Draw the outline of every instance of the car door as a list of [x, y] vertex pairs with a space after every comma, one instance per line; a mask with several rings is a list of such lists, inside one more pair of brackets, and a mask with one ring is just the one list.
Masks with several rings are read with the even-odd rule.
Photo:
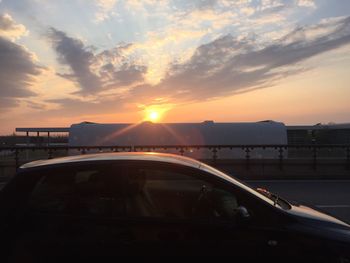
[[125, 218], [125, 205], [123, 197], [121, 181], [122, 167], [109, 163], [89, 165], [77, 165], [61, 168], [57, 168], [40, 171], [40, 177], [29, 195], [26, 207], [16, 225], [16, 234], [14, 238], [13, 258], [26, 257], [42, 258], [51, 261], [65, 257], [89, 258], [94, 256], [98, 257], [112, 255], [125, 250], [131, 238]]
[[[246, 202], [244, 194], [235, 188], [216, 181], [208, 174], [193, 168], [167, 164], [143, 162], [130, 164], [126, 169], [126, 215], [129, 219], [134, 239], [134, 249], [141, 254], [162, 255], [222, 255], [226, 255], [248, 259], [270, 254], [275, 246], [275, 238], [280, 232], [273, 228], [258, 223], [262, 212], [261, 209], [256, 209], [254, 202]], [[249, 222], [239, 217], [238, 211], [240, 206], [246, 206], [252, 217]], [[266, 219], [261, 221], [267, 222], [268, 215], [264, 215]]]

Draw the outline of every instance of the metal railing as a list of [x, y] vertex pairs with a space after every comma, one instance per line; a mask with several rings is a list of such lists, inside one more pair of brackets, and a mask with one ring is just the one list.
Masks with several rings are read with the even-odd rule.
[[[235, 159], [235, 157], [228, 157], [230, 151], [235, 152], [240, 152], [240, 158], [245, 160], [247, 169], [249, 169], [250, 161], [254, 159], [273, 159], [277, 161], [281, 170], [286, 159], [309, 159], [316, 170], [318, 160], [323, 159], [340, 159], [345, 161], [347, 169], [350, 169], [350, 145], [319, 145], [315, 144], [309, 145], [298, 145], [149, 145], [127, 146], [36, 146], [0, 147], [0, 161], [15, 161], [16, 168], [25, 161], [29, 161], [48, 158], [47, 159], [75, 154], [83, 154], [101, 152], [155, 152], [159, 151], [164, 152], [168, 152], [191, 156], [194, 152], [205, 151], [207, 153], [204, 159], [210, 160], [214, 163], [221, 159]], [[274, 157], [265, 157], [264, 152], [274, 152]], [[225, 155], [221, 153], [225, 151]], [[260, 153], [257, 155], [257, 150]]]

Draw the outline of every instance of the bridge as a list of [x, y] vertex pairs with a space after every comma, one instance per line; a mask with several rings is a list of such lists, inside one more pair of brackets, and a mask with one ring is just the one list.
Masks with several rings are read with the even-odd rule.
[[[3, 186], [21, 164], [40, 159], [47, 159], [75, 154], [83, 154], [101, 152], [114, 152], [125, 151], [168, 152], [192, 157], [216, 167], [242, 180], [255, 187], [265, 187], [285, 198], [310, 205], [336, 216], [350, 224], [350, 145], [318, 145], [312, 144], [310, 145], [185, 145], [177, 145], [117, 146], [82, 146], [78, 147], [66, 146], [34, 146], [0, 147], [0, 187]], [[258, 149], [260, 153], [266, 151], [275, 151], [275, 158], [265, 158], [263, 154], [259, 155], [253, 154]], [[226, 158], [228, 151], [241, 151], [240, 158]]]

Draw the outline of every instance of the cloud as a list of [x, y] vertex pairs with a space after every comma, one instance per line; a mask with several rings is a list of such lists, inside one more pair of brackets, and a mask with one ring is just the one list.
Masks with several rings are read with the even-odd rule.
[[[130, 84], [128, 90], [121, 95], [115, 94], [114, 98], [108, 97], [98, 97], [92, 102], [77, 101], [82, 108], [93, 109], [93, 105], [104, 108], [108, 105], [116, 105], [121, 106], [127, 103], [140, 103], [146, 105], [159, 104], [160, 98], [167, 103], [183, 103], [203, 101], [274, 86], [283, 79], [289, 76], [298, 74], [310, 69], [303, 67], [302, 62], [311, 58], [346, 45], [350, 44], [350, 17], [324, 20], [315, 25], [296, 28], [284, 36], [274, 41], [261, 43], [255, 37], [235, 37], [229, 34], [203, 45], [199, 46], [187, 61], [171, 64], [161, 82], [155, 85], [147, 83], [143, 80], [139, 69], [130, 70], [130, 77], [127, 73], [126, 82]], [[119, 80], [122, 84], [123, 78], [114, 75], [122, 70], [115, 71], [116, 64], [120, 66], [123, 59], [122, 50], [118, 49], [102, 52], [94, 56], [96, 69], [101, 83], [115, 83], [116, 89], [120, 89]], [[75, 99], [54, 101], [62, 105], [66, 103], [73, 107]], [[139, 81], [132, 82], [135, 78]], [[130, 65], [127, 69], [133, 69]], [[106, 62], [110, 61], [111, 65]]]
[[284, 6], [286, 5], [282, 2], [284, 1], [278, 0], [261, 0], [260, 3], [260, 9], [263, 10], [270, 9], [274, 9], [279, 8]]
[[97, 6], [101, 9], [107, 12], [108, 11], [112, 10], [115, 5], [117, 1], [118, 0], [95, 0]]
[[68, 65], [73, 73], [69, 74], [60, 74], [60, 76], [70, 79], [77, 82], [81, 86], [82, 90], [87, 93], [91, 93], [99, 90], [102, 85], [97, 75], [92, 72], [91, 67], [94, 59], [94, 55], [92, 51], [85, 47], [83, 42], [81, 40], [70, 37], [65, 33], [54, 28], [51, 28], [48, 33], [49, 38], [51, 41], [53, 47], [58, 55], [58, 59], [61, 64]]
[[[199, 47], [189, 61], [182, 64], [174, 64], [167, 73], [167, 77], [157, 87], [155, 96], [168, 97], [178, 101], [197, 101], [230, 95], [275, 85], [278, 80], [299, 73], [305, 69], [301, 66], [301, 62], [328, 51], [350, 44], [350, 17], [331, 21], [326, 25], [324, 21], [318, 25], [307, 27], [299, 27], [279, 40], [272, 43], [267, 44], [262, 48], [252, 39], [243, 39], [239, 40], [229, 35], [220, 38], [212, 42]], [[134, 89], [136, 94], [140, 93], [140, 89]], [[319, 28], [323, 30], [315, 33]]]
[[113, 13], [112, 11], [117, 2], [117, 0], [95, 0], [95, 3], [98, 9], [98, 10], [95, 15], [95, 21], [98, 22], [102, 22], [110, 17]]
[[43, 110], [47, 110], [47, 106], [43, 103], [31, 101], [32, 100], [24, 100], [24, 101], [28, 107], [35, 110], [39, 110], [41, 113]]
[[25, 98], [37, 95], [31, 90], [32, 85], [34, 85], [37, 77], [45, 69], [37, 64], [33, 54], [23, 47], [5, 38], [0, 37], [0, 108], [3, 109], [17, 106], [20, 98]]
[[107, 50], [103, 51], [95, 56], [95, 64], [97, 64], [97, 68], [98, 74], [100, 78], [103, 83], [103, 87], [108, 89], [113, 87], [116, 88], [121, 87], [128, 86], [137, 82], [142, 82], [144, 79], [144, 75], [148, 69], [145, 66], [134, 64], [127, 59], [123, 54], [125, 50], [131, 49], [132, 44], [127, 44], [125, 45], [121, 45], [111, 50]]
[[316, 8], [316, 4], [315, 4], [314, 0], [297, 0], [297, 5], [301, 7], [303, 7]]
[[53, 99], [45, 101], [48, 103], [53, 103], [59, 106], [58, 108], [49, 110], [45, 113], [49, 116], [61, 116], [63, 110], [66, 116], [75, 117], [81, 115], [85, 115], [104, 114], [112, 112], [117, 116], [126, 110], [127, 103], [118, 97], [112, 96], [102, 98], [98, 98], [95, 100], [88, 101], [81, 98], [69, 98]]
[[6, 14], [0, 14], [0, 36], [10, 38], [8, 39], [14, 40], [24, 35], [28, 34], [28, 32], [25, 27], [25, 26], [21, 24], [17, 24], [12, 18], [10, 15], [5, 13]]
[[52, 27], [47, 34], [58, 57], [58, 61], [62, 64], [68, 66], [71, 72], [69, 73], [57, 73], [61, 76], [76, 82], [80, 88], [80, 94], [92, 95], [110, 88], [116, 89], [130, 85], [143, 80], [143, 76], [146, 71], [146, 67], [141, 65], [135, 64], [124, 56], [123, 57], [123, 52], [129, 48], [130, 44], [117, 46], [117, 47], [110, 50], [105, 50], [96, 54], [94, 52], [95, 48], [91, 46], [89, 47], [85, 46], [81, 40], [68, 36], [67, 34]]
[[202, 10], [211, 9], [215, 7], [219, 2], [218, 0], [194, 0], [192, 1], [187, 1], [184, 3], [182, 3], [186, 9], [198, 9]]

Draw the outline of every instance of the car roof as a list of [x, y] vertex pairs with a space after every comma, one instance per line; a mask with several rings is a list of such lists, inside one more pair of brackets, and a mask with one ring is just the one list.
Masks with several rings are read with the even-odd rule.
[[193, 159], [178, 155], [172, 154], [161, 153], [145, 152], [120, 152], [116, 153], [108, 153], [86, 154], [64, 157], [57, 158], [44, 160], [40, 160], [27, 163], [21, 166], [20, 169], [37, 168], [42, 167], [46, 167], [55, 165], [69, 164], [85, 162], [113, 161], [151, 161], [182, 165], [191, 167], [196, 168], [200, 168], [202, 163]]

